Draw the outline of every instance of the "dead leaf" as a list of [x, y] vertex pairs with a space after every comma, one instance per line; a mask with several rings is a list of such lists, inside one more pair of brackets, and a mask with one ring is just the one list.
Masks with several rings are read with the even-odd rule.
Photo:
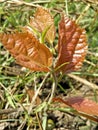
[[54, 21], [52, 17], [53, 16], [51, 16], [49, 11], [41, 7], [38, 7], [35, 13], [35, 17], [31, 17], [30, 22], [30, 26], [35, 29], [41, 33], [47, 29], [48, 28], [49, 28], [46, 34], [45, 39], [48, 41], [46, 42], [52, 43], [53, 43], [53, 42], [55, 38], [55, 30]]
[[87, 114], [92, 115], [98, 116], [98, 104], [95, 102], [91, 100], [83, 98], [84, 97], [73, 97], [66, 100], [66, 101], [68, 105], [72, 107], [76, 110]]
[[43, 44], [39, 43], [39, 41], [33, 36], [34, 35], [28, 32], [24, 33], [18, 33], [18, 32], [14, 34], [0, 34], [0, 39], [6, 49], [9, 50], [9, 51], [19, 64], [34, 71], [47, 71], [45, 72], [49, 71], [49, 67], [51, 66], [52, 62], [52, 55], [49, 49]]
[[65, 104], [65, 107], [69, 106], [69, 107], [73, 108], [77, 111], [76, 114], [78, 114], [90, 119], [94, 120], [94, 121], [98, 122], [98, 117], [97, 119], [98, 113], [98, 103], [95, 102], [91, 100], [83, 98], [84, 97], [71, 97], [73, 98], [69, 98], [65, 100], [64, 100], [61, 98], [54, 98], [53, 101], [56, 101], [61, 102]]
[[[83, 62], [86, 55], [87, 49], [87, 44], [85, 30], [80, 28], [75, 22], [71, 20], [67, 17], [63, 15], [62, 14], [61, 22], [60, 20], [59, 27], [59, 33], [58, 50], [58, 56], [57, 63], [55, 69], [56, 67], [58, 73], [58, 71], [62, 71], [64, 73], [75, 71], [79, 69], [82, 65], [82, 61]], [[57, 69], [58, 68], [60, 69]]]
[[[85, 99], [81, 97], [71, 97], [73, 98], [69, 98], [65, 100], [64, 100], [61, 98], [54, 98], [53, 101], [60, 102], [61, 104], [61, 102], [65, 104], [65, 106], [63, 104], [63, 107], [67, 107], [70, 106], [68, 107], [74, 108], [75, 111], [72, 111], [74, 114], [82, 116], [87, 118], [93, 121], [98, 122], [98, 114], [97, 110], [98, 108], [98, 104], [96, 102], [86, 99]], [[59, 105], [62, 106], [62, 104]]]

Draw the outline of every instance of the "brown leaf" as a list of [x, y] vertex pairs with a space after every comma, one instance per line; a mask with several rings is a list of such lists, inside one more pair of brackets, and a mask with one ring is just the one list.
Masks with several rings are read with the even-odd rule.
[[79, 27], [76, 23], [63, 15], [59, 24], [59, 33], [58, 50], [58, 58], [57, 63], [55, 69], [60, 68], [56, 71], [61, 71], [65, 73], [77, 70], [82, 66], [82, 62], [83, 62], [87, 51], [87, 47], [86, 36], [85, 31]]
[[[98, 104], [97, 104], [94, 102], [90, 100], [82, 98], [83, 97], [72, 97], [74, 98], [69, 98], [65, 100], [64, 100], [61, 98], [53, 98], [54, 103], [55, 101], [60, 103], [59, 107], [69, 107], [74, 108], [75, 111], [71, 110], [73, 111], [70, 110], [70, 112], [73, 112], [74, 114], [82, 116], [87, 118], [93, 121], [98, 122], [98, 111], [96, 116], [95, 113], [96, 115], [96, 109], [98, 109]], [[93, 107], [95, 107], [94, 110], [93, 109]], [[83, 103], [84, 101], [84, 105]], [[89, 107], [90, 105], [90, 109]], [[85, 108], [86, 106], [86, 110]], [[88, 112], [87, 110], [88, 108]], [[93, 112], [91, 111], [93, 110]], [[64, 104], [61, 104], [62, 103]]]
[[73, 108], [79, 112], [94, 116], [98, 116], [98, 104], [95, 102], [91, 100], [83, 98], [84, 97], [71, 97], [73, 98], [69, 98], [65, 100], [64, 100], [60, 98], [54, 98], [54, 102], [55, 101], [63, 102], [64, 104], [69, 106]]
[[48, 10], [45, 9], [41, 7], [38, 7], [36, 12], [35, 15], [34, 19], [33, 16], [30, 20], [30, 23], [31, 27], [32, 27], [41, 33], [47, 29], [48, 27], [49, 29], [46, 34], [45, 38], [49, 43], [53, 43], [55, 36], [55, 30], [54, 21]]
[[70, 106], [77, 110], [78, 111], [91, 115], [93, 115], [98, 116], [98, 104], [95, 102], [91, 100], [80, 97], [75, 97], [67, 99], [67, 102], [69, 105]]
[[52, 55], [48, 48], [44, 45], [40, 43], [39, 42], [33, 35], [33, 34], [27, 32], [25, 33], [18, 33], [18, 32], [14, 34], [0, 34], [0, 40], [3, 44], [8, 51], [9, 49], [9, 51], [19, 64], [34, 71], [47, 71], [45, 72], [49, 71], [48, 67], [50, 67], [52, 63]]

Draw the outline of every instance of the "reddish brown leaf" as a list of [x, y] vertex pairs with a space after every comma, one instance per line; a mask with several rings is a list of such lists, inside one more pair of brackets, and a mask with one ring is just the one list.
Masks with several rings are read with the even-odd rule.
[[48, 48], [44, 45], [40, 43], [39, 42], [33, 35], [33, 34], [26, 32], [28, 33], [23, 33], [7, 34], [0, 34], [0, 39], [3, 44], [8, 51], [9, 49], [9, 51], [13, 56], [19, 64], [25, 67], [35, 71], [49, 71], [48, 67], [50, 67], [52, 63], [52, 55]]
[[38, 7], [36, 12], [35, 15], [34, 19], [33, 16], [30, 20], [30, 24], [31, 26], [32, 27], [38, 31], [42, 33], [44, 31], [48, 28], [49, 28], [49, 29], [46, 34], [45, 38], [49, 43], [53, 43], [55, 36], [55, 30], [54, 21], [48, 10], [45, 9], [41, 7]]
[[98, 104], [95, 102], [91, 100], [80, 97], [71, 97], [73, 98], [69, 98], [65, 100], [64, 100], [60, 98], [55, 98], [54, 101], [57, 101], [62, 102], [66, 105], [67, 105], [73, 108], [79, 112], [94, 116], [98, 116]]
[[[62, 16], [61, 20], [59, 24], [59, 33], [58, 50], [58, 58], [56, 68], [56, 70], [59, 66], [60, 68], [56, 71], [61, 71], [66, 73], [69, 72], [77, 70], [82, 66], [82, 62], [83, 62], [87, 51], [87, 47], [86, 36], [85, 31], [78, 26], [75, 22], [66, 17]], [[68, 64], [65, 64], [66, 63]]]
[[[82, 111], [78, 111], [76, 108], [72, 107], [71, 102], [70, 104], [68, 100], [70, 100], [70, 99], [64, 100], [61, 98], [55, 98], [52, 100], [60, 103], [59, 107], [69, 107], [70, 105], [70, 107], [75, 109], [76, 111], [71, 110], [73, 111], [69, 111], [74, 113], [74, 114], [82, 116], [87, 118], [96, 122], [98, 122], [98, 116], [87, 114], [89, 113], [85, 113]], [[74, 99], [77, 98], [79, 99], [80, 98], [81, 101], [81, 97], [75, 97]], [[80, 107], [82, 106], [80, 105], [79, 103]], [[72, 99], [74, 98], [70, 98]], [[92, 107], [91, 109], [93, 109]], [[84, 98], [84, 100], [85, 100], [85, 99]], [[77, 104], [77, 101], [76, 102]], [[62, 103], [64, 104], [61, 104]]]
[[67, 102], [69, 105], [70, 106], [77, 110], [78, 111], [86, 113], [86, 114], [98, 116], [98, 104], [95, 102], [91, 100], [85, 99], [81, 97], [73, 97], [75, 98], [71, 98], [67, 99]]

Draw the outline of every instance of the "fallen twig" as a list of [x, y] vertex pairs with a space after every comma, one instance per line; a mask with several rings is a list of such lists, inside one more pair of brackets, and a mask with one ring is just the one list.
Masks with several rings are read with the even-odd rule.
[[84, 84], [88, 86], [93, 89], [98, 89], [98, 86], [95, 84], [88, 81], [87, 80], [75, 75], [71, 74], [67, 74], [68, 76]]

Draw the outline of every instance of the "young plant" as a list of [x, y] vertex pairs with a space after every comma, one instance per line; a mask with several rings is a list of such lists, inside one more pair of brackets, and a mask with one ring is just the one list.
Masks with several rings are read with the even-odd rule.
[[[21, 29], [21, 32], [7, 33], [1, 33], [0, 36], [0, 40], [3, 44], [4, 46], [11, 54], [16, 60], [19, 64], [33, 71], [50, 72], [50, 74], [52, 74], [54, 80], [53, 85], [52, 92], [48, 102], [49, 105], [52, 101], [58, 101], [63, 102], [68, 106], [74, 108], [77, 112], [78, 113], [83, 116], [86, 115], [87, 118], [89, 118], [88, 115], [96, 115], [96, 109], [98, 109], [98, 105], [92, 101], [82, 98], [73, 98], [75, 102], [73, 103], [72, 97], [65, 101], [63, 99], [59, 98], [55, 98], [53, 99], [55, 91], [55, 89], [57, 86], [57, 74], [61, 72], [64, 74], [74, 71], [76, 71], [81, 68], [81, 67], [86, 55], [88, 46], [87, 43], [85, 30], [83, 29], [73, 21], [67, 17], [67, 16], [62, 13], [60, 23], [59, 21], [58, 32], [59, 37], [57, 46], [58, 44], [57, 58], [53, 57], [52, 51], [55, 47], [53, 49], [53, 42], [55, 38], [55, 30], [54, 21], [49, 11], [41, 7], [38, 7], [34, 17], [32, 17], [31, 16], [29, 25], [26, 26]], [[30, 102], [32, 102], [36, 99], [37, 95], [38, 94], [35, 94], [34, 99]], [[30, 107], [30, 109], [28, 113], [30, 114], [32, 107]], [[84, 115], [79, 113], [82, 113], [83, 111]], [[84, 102], [88, 103], [86, 104], [86, 106]], [[39, 92], [39, 88], [38, 91], [35, 93]], [[92, 114], [92, 110], [93, 108], [93, 112]]]
[[58, 31], [59, 29], [58, 49], [58, 53], [57, 60], [56, 64], [52, 64], [54, 63], [53, 59], [53, 55], [50, 50], [45, 44], [46, 43], [42, 43], [36, 38], [38, 37], [34, 32], [35, 29], [38, 35], [39, 33], [43, 34], [47, 29], [45, 37], [44, 38], [48, 43], [52, 44], [54, 40], [55, 36], [55, 28], [53, 19], [48, 11], [42, 8], [43, 7], [38, 7], [36, 12], [35, 15], [35, 17], [30, 19], [30, 23], [28, 24], [31, 26], [27, 26], [23, 27], [22, 32], [18, 32], [9, 34], [5, 34], [5, 33], [0, 34], [0, 39], [3, 44], [8, 51], [9, 49], [9, 51], [19, 64], [34, 71], [43, 71], [48, 72], [52, 70], [55, 73], [62, 71], [64, 73], [71, 72], [77, 70], [81, 67], [87, 51], [87, 44], [85, 30], [80, 28], [75, 22], [71, 20], [62, 13], [61, 20], [59, 24]]

